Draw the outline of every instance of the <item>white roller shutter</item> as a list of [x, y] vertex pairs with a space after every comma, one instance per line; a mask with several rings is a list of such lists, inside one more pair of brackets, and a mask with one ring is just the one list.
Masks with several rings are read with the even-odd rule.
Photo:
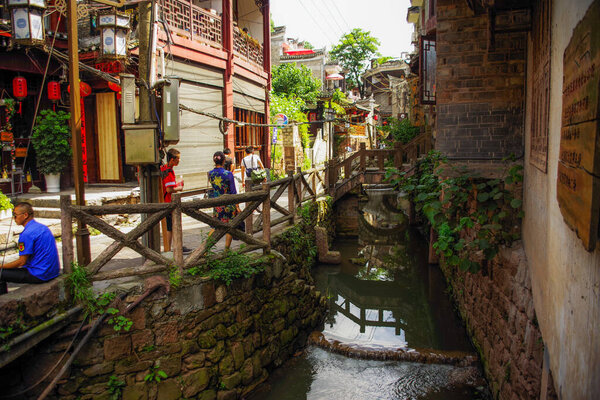
[[264, 115], [265, 101], [265, 88], [240, 78], [234, 77], [233, 82], [233, 101], [234, 107], [256, 112]]

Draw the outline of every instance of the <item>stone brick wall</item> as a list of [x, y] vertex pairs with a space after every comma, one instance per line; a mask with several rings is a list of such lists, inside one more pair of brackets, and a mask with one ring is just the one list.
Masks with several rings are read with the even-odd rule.
[[[515, 243], [511, 249], [503, 249], [486, 270], [473, 274], [440, 264], [451, 288], [454, 298], [471, 337], [480, 355], [490, 387], [496, 399], [539, 399], [542, 382], [543, 359], [544, 347], [540, 331], [537, 323], [531, 290], [531, 283], [528, 266], [524, 251], [520, 243]], [[548, 384], [552, 392], [552, 382]]]
[[[496, 34], [494, 47], [488, 49], [489, 32], [487, 12], [473, 13], [465, 0], [438, 0], [436, 9], [437, 19], [436, 47], [437, 55], [437, 72], [436, 76], [437, 94], [437, 134], [435, 147], [451, 158], [480, 160], [485, 159], [500, 159], [512, 153], [521, 156], [523, 145], [525, 74], [527, 37], [525, 32]], [[527, 13], [522, 11], [499, 12], [496, 21], [498, 27], [515, 27], [527, 20]]]
[[[167, 294], [155, 293], [142, 302], [130, 315], [133, 325], [129, 332], [115, 332], [111, 326], [105, 325], [87, 344], [53, 394], [54, 398], [69, 399], [109, 399], [107, 382], [112, 374], [126, 382], [122, 399], [175, 399], [182, 398], [215, 399], [239, 399], [266, 379], [271, 368], [279, 365], [305, 344], [308, 335], [321, 321], [327, 302], [306, 279], [301, 279], [291, 266], [274, 257], [267, 266], [265, 272], [248, 279], [235, 281], [229, 287], [204, 278], [186, 278], [186, 283]], [[13, 393], [35, 381], [55, 363], [71, 340], [70, 336], [45, 342], [24, 356], [0, 370], [0, 379], [3, 383], [3, 394]], [[160, 382], [148, 383], [143, 379], [154, 369], [166, 372], [167, 377]], [[119, 308], [123, 309], [134, 300], [143, 290], [141, 283]]]

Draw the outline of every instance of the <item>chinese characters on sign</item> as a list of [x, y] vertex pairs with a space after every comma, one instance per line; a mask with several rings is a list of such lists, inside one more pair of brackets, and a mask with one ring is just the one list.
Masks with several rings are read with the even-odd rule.
[[600, 18], [600, 1], [595, 1], [575, 29], [570, 42], [564, 53], [564, 65], [562, 123], [557, 180], [557, 199], [564, 219], [568, 226], [575, 231], [588, 251], [593, 251], [596, 245], [600, 210], [600, 143], [598, 111], [599, 106], [598, 99], [600, 80], [600, 29], [597, 22]]

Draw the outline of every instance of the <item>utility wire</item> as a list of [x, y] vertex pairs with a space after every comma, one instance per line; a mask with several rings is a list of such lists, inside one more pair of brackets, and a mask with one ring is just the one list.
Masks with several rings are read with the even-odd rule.
[[340, 16], [342, 20], [345, 24], [349, 32], [350, 31], [352, 30], [350, 25], [346, 20], [342, 13], [340, 11], [336, 4], [336, 0], [332, 0], [332, 3], [335, 8]]
[[[337, 19], [334, 14], [329, 7], [327, 3], [327, 1], [322, 1], [322, 2], [327, 10], [327, 12], [331, 15], [332, 19], [338, 28], [340, 32], [340, 37], [344, 35], [345, 33], [344, 29], [341, 27], [337, 20]], [[312, 0], [314, 1], [316, 0]]]
[[328, 35], [328, 34], [321, 26], [316, 20], [313, 16], [308, 10], [304, 4], [302, 0], [299, 0], [299, 2], [309, 16], [312, 20], [318, 29], [331, 41], [331, 36]]

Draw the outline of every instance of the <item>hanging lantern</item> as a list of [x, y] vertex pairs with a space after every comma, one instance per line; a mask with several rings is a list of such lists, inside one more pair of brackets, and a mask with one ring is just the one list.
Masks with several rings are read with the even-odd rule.
[[11, 11], [11, 15], [13, 39], [17, 44], [32, 45], [44, 43], [45, 39], [44, 32], [43, 13], [46, 6], [44, 0], [8, 0], [8, 6]]
[[121, 86], [113, 82], [109, 81], [107, 83], [109, 88], [113, 91], [116, 92], [120, 92], [121, 90]]
[[378, 115], [374, 115], [373, 118], [376, 122], [378, 119]]
[[13, 95], [19, 102], [19, 107], [18, 114], [20, 115], [22, 112], [22, 102], [27, 96], [27, 80], [23, 77], [15, 77], [13, 80]]
[[116, 8], [109, 11], [98, 14], [97, 22], [98, 26], [101, 30], [101, 51], [103, 57], [110, 58], [123, 58], [127, 56], [127, 38], [130, 28], [130, 15], [116, 11]]
[[53, 102], [57, 102], [61, 97], [60, 89], [60, 85], [58, 82], [54, 81], [49, 81], [47, 87], [48, 95], [48, 99]]
[[[79, 83], [80, 89], [80, 97], [85, 97], [89, 96], [92, 92], [92, 89], [90, 85], [84, 82], [80, 81], [80, 85]], [[70, 84], [67, 88], [68, 93], [70, 93]]]
[[58, 82], [54, 81], [50, 81], [47, 86], [48, 98], [53, 104], [53, 111], [57, 110], [56, 109], [56, 102], [60, 101], [61, 96], [60, 89], [60, 85]]

